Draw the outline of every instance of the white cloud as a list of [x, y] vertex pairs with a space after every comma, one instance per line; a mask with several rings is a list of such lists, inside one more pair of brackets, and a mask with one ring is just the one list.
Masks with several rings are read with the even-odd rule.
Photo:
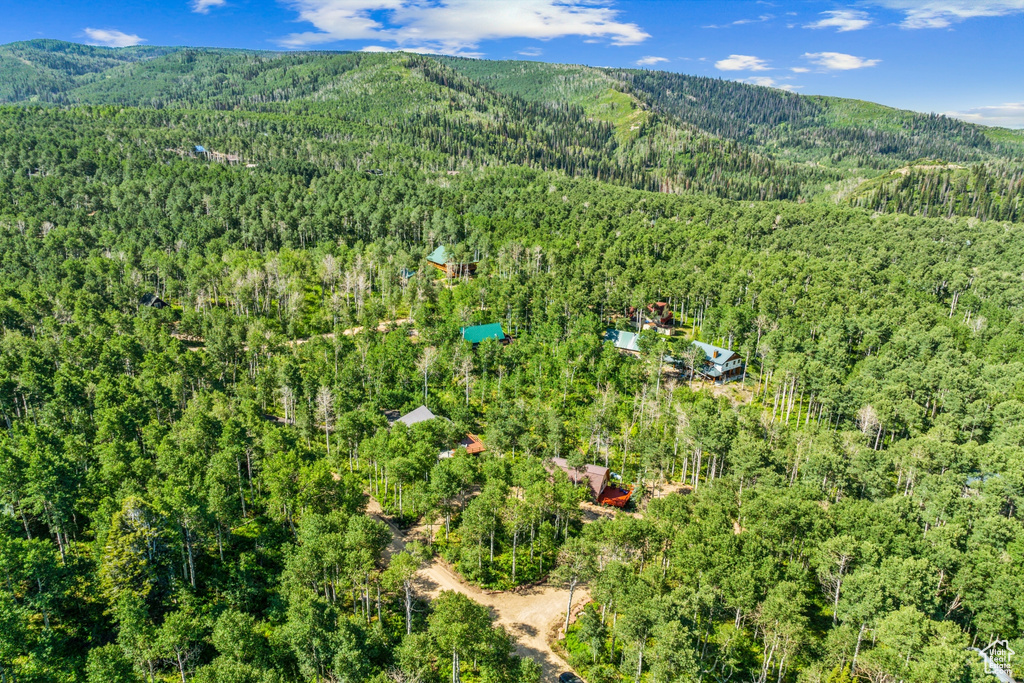
[[524, 56], [531, 57], [537, 57], [543, 55], [543, 50], [538, 47], [529, 47], [518, 51], [517, 54]]
[[817, 29], [836, 28], [838, 32], [854, 31], [864, 29], [872, 23], [870, 18], [865, 12], [854, 10], [835, 10], [820, 13], [824, 18], [810, 24], [805, 25], [804, 28]]
[[961, 111], [946, 112], [946, 115], [974, 123], [992, 126], [998, 126], [1012, 128], [1024, 128], [1024, 102], [1019, 103], [1005, 103], [1001, 105], [983, 106]]
[[807, 73], [811, 70], [805, 67], [792, 67], [790, 70], [794, 73]]
[[138, 35], [125, 33], [121, 31], [112, 29], [104, 29], [84, 28], [83, 31], [90, 41], [89, 44], [113, 47], [123, 47], [134, 46], [146, 41]]
[[841, 71], [872, 67], [880, 63], [881, 59], [867, 59], [847, 54], [835, 52], [821, 52], [819, 53], [806, 53], [802, 56], [810, 61], [814, 64], [826, 70], [834, 71], [837, 70]]
[[[431, 47], [417, 46], [404, 46], [400, 48], [376, 45], [368, 45], [360, 48], [359, 52], [378, 53], [403, 52], [423, 54], [439, 54], [437, 50]], [[459, 56], [468, 57], [479, 57], [482, 53], [468, 52], [462, 52]]]
[[202, 14], [208, 14], [211, 9], [224, 6], [227, 4], [227, 0], [192, 0], [191, 5], [193, 13], [194, 12]]
[[769, 70], [767, 62], [755, 56], [733, 54], [727, 58], [715, 62], [715, 67], [720, 70], [725, 71], [764, 71]]
[[668, 62], [669, 60], [666, 58], [658, 56], [645, 56], [638, 60], [634, 63], [638, 66], [651, 66], [660, 63]]
[[767, 14], [765, 15], [761, 15], [755, 19], [749, 18], [737, 20], [730, 23], [722, 25], [716, 24], [706, 25], [701, 28], [707, 29], [719, 29], [728, 28], [732, 26], [740, 26], [750, 24], [767, 22], [775, 18], [774, 15]]
[[296, 48], [345, 40], [372, 40], [392, 43], [400, 49], [408, 50], [410, 45], [438, 53], [470, 55], [481, 41], [514, 38], [528, 38], [546, 40], [569, 36], [578, 36], [593, 40], [606, 40], [617, 46], [638, 44], [651, 36], [636, 24], [617, 21], [619, 11], [607, 5], [589, 0], [520, 0], [514, 3], [495, 0], [437, 0], [433, 2], [418, 0], [288, 0], [288, 4], [297, 11], [300, 20], [311, 23], [318, 30], [289, 35], [279, 40], [280, 45]]
[[970, 18], [1003, 16], [1020, 13], [1024, 13], [1024, 0], [870, 0], [871, 4], [902, 12], [905, 17], [900, 26], [907, 29], [945, 28], [956, 22], [960, 22]]

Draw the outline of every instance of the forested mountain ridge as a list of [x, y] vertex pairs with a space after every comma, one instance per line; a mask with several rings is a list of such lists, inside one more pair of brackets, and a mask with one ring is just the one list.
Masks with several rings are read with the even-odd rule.
[[32, 101], [37, 102], [59, 101], [64, 93], [98, 78], [116, 66], [152, 58], [173, 52], [176, 48], [139, 46], [115, 49], [91, 46], [46, 39], [27, 41], [0, 45], [0, 102]]
[[372, 140], [398, 136], [407, 142], [424, 141], [466, 164], [476, 159], [532, 165], [647, 189], [701, 191], [737, 199], [796, 198], [837, 177], [814, 169], [778, 165], [765, 157], [748, 153], [732, 143], [649, 120], [622, 136], [615, 123], [591, 119], [576, 104], [552, 107], [481, 87], [433, 58], [411, 55], [353, 53], [270, 55], [234, 51], [178, 52], [152, 60], [115, 68], [109, 77], [70, 92], [71, 101], [174, 109], [232, 110], [302, 116], [326, 122], [338, 119], [350, 122]]
[[583, 101], [610, 87], [618, 87], [637, 96], [656, 110], [717, 136], [777, 152], [788, 151], [796, 157], [802, 149], [804, 158], [825, 159], [832, 155], [838, 163], [845, 155], [859, 157], [860, 166], [883, 163], [884, 158], [907, 161], [928, 157], [964, 161], [1018, 158], [1024, 153], [1024, 135], [1010, 131], [991, 129], [942, 116], [921, 114], [850, 99], [804, 95], [726, 80], [667, 72], [512, 61], [494, 61], [444, 57], [456, 69], [493, 88], [543, 102]]
[[[495, 89], [552, 104], [566, 101], [580, 104], [592, 115], [601, 118], [603, 113], [596, 103], [610, 92], [622, 92], [677, 123], [734, 142], [779, 161], [820, 163], [847, 180], [838, 191], [835, 186], [815, 188], [823, 195], [881, 211], [895, 211], [925, 215], [970, 215], [986, 218], [1020, 220], [1024, 172], [1024, 133], [984, 127], [941, 116], [920, 114], [861, 101], [831, 97], [808, 96], [732, 81], [649, 70], [634, 70], [525, 62], [442, 58], [454, 68]], [[938, 185], [918, 174], [903, 174], [898, 196], [869, 192], [880, 183], [857, 187], [862, 180], [926, 161], [972, 166], [970, 170]], [[941, 187], [954, 187], [970, 199], [949, 200]]]
[[[279, 53], [208, 49], [150, 48], [103, 61], [98, 57], [114, 51], [43, 40], [7, 46], [20, 55], [38, 54], [34, 61], [0, 56], [0, 72], [29, 69], [23, 62], [50, 64], [66, 45], [64, 73], [59, 79], [49, 67], [34, 76], [50, 85], [44, 96], [7, 95], [6, 99], [64, 103], [291, 112], [318, 110], [370, 125], [397, 126], [429, 139], [485, 124], [482, 139], [489, 146], [498, 135], [524, 141], [534, 130], [567, 142], [550, 144], [563, 150], [528, 162], [647, 189], [675, 192], [700, 192], [733, 199], [816, 199], [871, 204], [874, 210], [1018, 220], [1021, 212], [1020, 156], [1024, 138], [1007, 130], [996, 135], [980, 126], [835, 98], [811, 98], [744, 84], [658, 72], [416, 56], [327, 53]], [[973, 200], [948, 202], [916, 175], [903, 182], [899, 200], [858, 188], [864, 180], [924, 158], [984, 166], [966, 178], [984, 176], [985, 183], [970, 184]], [[574, 139], [584, 140], [586, 163], [564, 152]], [[404, 89], [420, 79], [436, 87]], [[463, 150], [476, 144], [464, 140], [448, 145]], [[526, 162], [524, 153], [512, 153], [516, 163]]]
[[[845, 178], [843, 167], [781, 160], [683, 121], [605, 74], [578, 88], [572, 66], [560, 102], [489, 85], [436, 58], [397, 54], [295, 54], [181, 50], [83, 73], [80, 102], [0, 105], [0, 680], [22, 683], [553, 683], [532, 658], [515, 654], [517, 634], [545, 642], [591, 683], [746, 681], [794, 683], [981, 683], [990, 679], [974, 651], [997, 637], [1024, 653], [1024, 223], [978, 219], [992, 181], [966, 162], [901, 161], [839, 202], [799, 200]], [[467, 583], [492, 591], [574, 589], [587, 608], [508, 631], [465, 595]], [[589, 507], [589, 493], [550, 463], [607, 465], [633, 496], [626, 515]], [[670, 336], [642, 329], [633, 353], [603, 341], [608, 327], [638, 331], [629, 311], [666, 301], [678, 320]], [[696, 339], [742, 358], [745, 373], [727, 386], [703, 380]], [[461, 592], [439, 592], [419, 569], [443, 559]], [[439, 245], [475, 273], [443, 274], [425, 260]], [[498, 323], [511, 342], [465, 342], [462, 329]], [[388, 420], [423, 405], [440, 417], [409, 426]], [[483, 454], [462, 448], [468, 433], [485, 443]]]

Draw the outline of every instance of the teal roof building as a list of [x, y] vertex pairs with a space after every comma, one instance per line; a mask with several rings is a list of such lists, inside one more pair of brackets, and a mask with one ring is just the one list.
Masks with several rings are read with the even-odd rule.
[[453, 252], [441, 245], [428, 255], [426, 259], [428, 264], [443, 272], [449, 277], [461, 276], [465, 275], [468, 276], [475, 273], [477, 266], [477, 262], [473, 261], [455, 262]]
[[639, 353], [638, 335], [631, 332], [612, 329], [608, 329], [603, 340], [612, 342], [617, 349], [632, 352]]
[[449, 257], [449, 253], [447, 249], [443, 244], [437, 248], [427, 256], [427, 261], [433, 264], [444, 267], [448, 263]]
[[507, 338], [503, 331], [500, 323], [491, 323], [482, 325], [470, 326], [461, 328], [461, 332], [464, 340], [475, 345], [487, 339], [494, 339], [500, 342], [505, 342]]

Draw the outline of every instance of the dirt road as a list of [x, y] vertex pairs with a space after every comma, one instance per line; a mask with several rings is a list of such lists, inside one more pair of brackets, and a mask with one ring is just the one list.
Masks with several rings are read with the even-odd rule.
[[[436, 559], [417, 573], [416, 590], [420, 597], [432, 599], [445, 590], [456, 591], [489, 608], [498, 623], [505, 627], [517, 640], [517, 654], [532, 658], [542, 666], [542, 682], [554, 683], [561, 672], [572, 668], [550, 648], [549, 642], [554, 638], [564, 622], [568, 590], [548, 586], [539, 586], [519, 592], [487, 593], [460, 580], [458, 576]], [[411, 540], [421, 533], [425, 532], [425, 528], [414, 528], [403, 534], [383, 514], [380, 507], [372, 497], [367, 512], [389, 524], [395, 536], [388, 553], [399, 552], [404, 548], [406, 540]], [[574, 610], [589, 600], [589, 595], [585, 589], [577, 589], [573, 597]]]

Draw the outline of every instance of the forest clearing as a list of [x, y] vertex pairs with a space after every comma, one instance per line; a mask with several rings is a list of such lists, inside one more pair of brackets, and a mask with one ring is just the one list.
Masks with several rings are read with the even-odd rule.
[[[497, 623], [505, 627], [516, 639], [516, 651], [520, 656], [528, 657], [541, 664], [543, 680], [554, 681], [561, 672], [571, 668], [550, 646], [556, 638], [568, 604], [568, 591], [545, 585], [533, 586], [521, 591], [483, 591], [465, 582], [442, 561], [435, 557], [431, 562], [417, 571], [415, 585], [416, 594], [427, 599], [435, 599], [442, 590], [456, 591], [491, 610]], [[401, 532], [385, 515], [377, 502], [371, 498], [367, 512], [388, 524], [392, 531], [393, 538], [387, 552], [392, 555], [405, 550], [407, 539], [423, 540], [429, 532], [427, 527], [422, 525]], [[590, 598], [584, 590], [574, 596], [573, 612]]]

